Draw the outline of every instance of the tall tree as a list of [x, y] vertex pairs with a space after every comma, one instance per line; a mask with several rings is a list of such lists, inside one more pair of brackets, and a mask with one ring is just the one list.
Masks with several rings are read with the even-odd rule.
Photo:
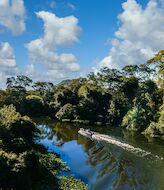
[[157, 72], [157, 78], [159, 86], [163, 89], [161, 90], [164, 91], [164, 50], [162, 50], [158, 52], [153, 58], [148, 61], [148, 64], [154, 64], [155, 68]]

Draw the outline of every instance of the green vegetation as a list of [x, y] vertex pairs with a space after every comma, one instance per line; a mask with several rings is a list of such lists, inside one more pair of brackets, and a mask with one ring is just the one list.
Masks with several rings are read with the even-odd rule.
[[59, 172], [63, 171], [67, 171], [66, 164], [62, 162], [57, 154], [52, 153], [48, 153], [46, 149], [40, 145], [37, 145], [34, 140], [40, 132], [32, 121], [28, 116], [21, 116], [21, 114], [17, 112], [15, 107], [12, 105], [2, 107], [0, 110], [0, 172], [0, 189], [23, 189], [27, 190], [32, 189], [43, 189], [66, 190], [67, 188], [66, 184], [68, 179], [68, 184], [73, 190], [77, 189], [87, 190], [86, 186], [80, 181], [76, 180], [72, 177], [58, 177]]
[[72, 176], [68, 178], [68, 177], [63, 176], [63, 177], [60, 178], [60, 186], [61, 190], [68, 190], [66, 189], [73, 190], [86, 190], [86, 187], [84, 183], [78, 180], [75, 180]]
[[45, 82], [33, 82], [30, 78], [23, 76], [11, 77], [7, 79], [7, 88], [4, 90], [0, 90], [0, 182], [0, 188], [6, 187], [16, 189], [48, 189], [59, 189], [63, 190], [70, 189], [87, 189], [83, 182], [76, 180], [72, 177], [58, 177], [59, 173], [67, 168], [58, 155], [50, 153], [43, 147], [34, 142], [40, 132], [36, 127], [30, 117], [35, 117], [46, 116], [63, 121], [87, 124], [102, 125], [119, 126], [125, 129], [142, 133], [147, 136], [164, 138], [164, 50], [163, 50], [145, 64], [137, 65], [129, 65], [120, 70], [105, 68], [101, 69], [98, 73], [91, 73], [85, 78], [80, 78], [66, 81], [55, 86], [51, 83]]
[[52, 83], [46, 82], [33, 82], [30, 78], [23, 76], [12, 77], [7, 79], [7, 86], [6, 90], [0, 90], [0, 106], [7, 105], [14, 105], [17, 111], [23, 115], [26, 115], [34, 117], [43, 116], [48, 116], [63, 121], [87, 124], [105, 125], [116, 126], [121, 126], [129, 130], [136, 131], [155, 137], [159, 136], [163, 137], [163, 118], [164, 90], [164, 50], [161, 50], [156, 56], [144, 64], [138, 65], [127, 65], [122, 70], [103, 68], [97, 73], [90, 73], [87, 77], [64, 81], [59, 84], [54, 86]]

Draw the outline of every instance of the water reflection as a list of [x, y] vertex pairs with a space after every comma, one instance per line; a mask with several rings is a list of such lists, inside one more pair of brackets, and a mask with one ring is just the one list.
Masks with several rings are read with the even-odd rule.
[[[109, 143], [94, 141], [78, 134], [78, 130], [82, 126], [70, 124], [65, 124], [58, 122], [43, 122], [43, 120], [40, 124], [38, 121], [38, 127], [42, 130], [42, 134], [39, 141], [49, 148], [50, 151], [55, 151], [59, 153], [64, 161], [66, 161], [71, 168], [71, 173], [77, 177], [85, 181], [89, 186], [89, 190], [134, 190], [132, 189], [138, 190], [142, 189], [145, 190], [149, 189], [154, 190], [160, 190], [164, 189], [164, 184], [163, 180], [164, 174], [164, 162], [157, 162], [149, 163], [146, 159], [140, 158], [114, 145], [109, 144]], [[120, 130], [114, 129], [107, 129], [99, 127], [100, 128], [94, 128], [94, 130], [102, 133], [115, 135], [119, 138], [136, 146], [140, 145], [143, 148], [147, 148], [148, 150], [152, 150], [159, 154], [163, 154], [164, 152], [163, 146], [162, 142], [156, 144], [148, 143], [144, 137], [131, 134], [126, 131], [120, 132]]]

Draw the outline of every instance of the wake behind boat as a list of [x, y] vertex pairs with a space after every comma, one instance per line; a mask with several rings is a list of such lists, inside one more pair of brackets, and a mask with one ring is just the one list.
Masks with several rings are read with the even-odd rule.
[[111, 144], [115, 145], [122, 148], [123, 149], [136, 155], [142, 157], [148, 157], [149, 159], [162, 160], [163, 160], [163, 157], [161, 157], [157, 155], [155, 155], [150, 152], [144, 150], [140, 148], [135, 147], [126, 143], [122, 142], [119, 140], [111, 136], [98, 133], [90, 130], [91, 129], [87, 129], [79, 128], [81, 129], [77, 132], [80, 134], [86, 137], [90, 138], [94, 140], [100, 141], [104, 141]]

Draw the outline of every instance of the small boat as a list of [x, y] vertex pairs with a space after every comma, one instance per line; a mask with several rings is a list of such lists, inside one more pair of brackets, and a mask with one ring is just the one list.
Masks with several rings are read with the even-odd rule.
[[80, 134], [87, 137], [92, 138], [92, 136], [96, 133], [90, 130], [91, 129], [87, 129], [79, 128], [81, 129], [77, 132]]

